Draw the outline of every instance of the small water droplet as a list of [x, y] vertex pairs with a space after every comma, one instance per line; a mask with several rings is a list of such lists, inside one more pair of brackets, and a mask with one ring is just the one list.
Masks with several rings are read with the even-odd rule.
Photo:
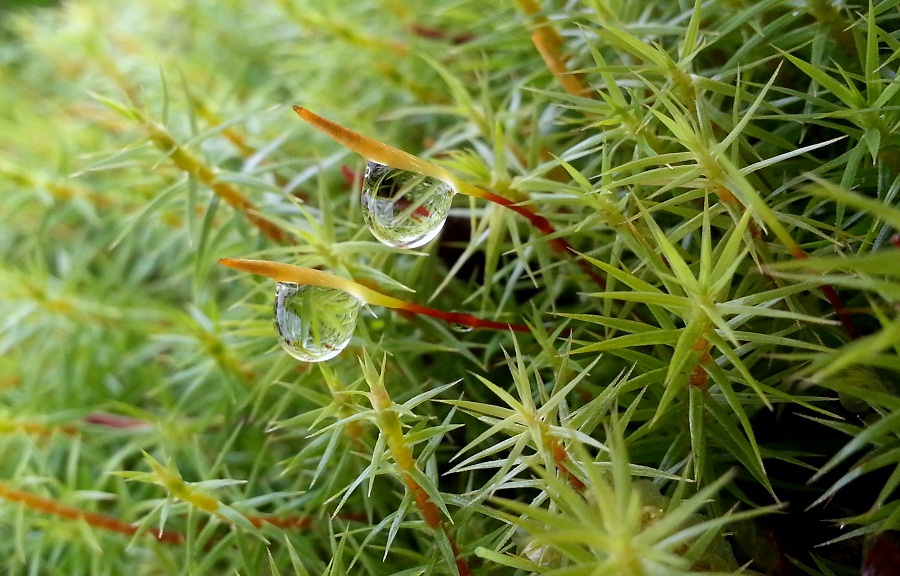
[[367, 225], [374, 236], [384, 244], [399, 248], [413, 248], [421, 246], [435, 238], [445, 223], [455, 191], [448, 183], [413, 172], [393, 168], [370, 160], [367, 165], [362, 190], [362, 212]]
[[278, 282], [274, 309], [275, 325], [280, 343], [287, 352], [299, 360], [306, 362], [318, 362], [327, 360], [335, 356], [345, 348], [351, 339], [355, 329], [358, 313], [363, 303], [352, 295], [337, 289]]
[[[461, 333], [465, 333], [470, 332], [474, 329], [472, 326], [456, 322], [451, 322], [450, 327], [453, 331]], [[453, 310], [452, 313], [464, 313], [458, 310]]]

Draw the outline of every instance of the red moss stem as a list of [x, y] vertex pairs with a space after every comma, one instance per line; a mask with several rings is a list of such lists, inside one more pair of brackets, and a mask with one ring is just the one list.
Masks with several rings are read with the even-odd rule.
[[[834, 309], [841, 323], [851, 339], [858, 339], [859, 335], [851, 316], [848, 312], [846, 307], [834, 288], [829, 284], [824, 284], [821, 287], [823, 293]], [[804, 260], [808, 259], [808, 254], [798, 247], [798, 251], [792, 251], [792, 255], [799, 260]]]
[[110, 413], [100, 412], [96, 412], [86, 416], [83, 423], [121, 429], [127, 429], [153, 426], [150, 422]]
[[[481, 196], [486, 200], [504, 207], [526, 218], [538, 230], [546, 235], [554, 235], [556, 231], [552, 224], [545, 218], [527, 206], [516, 203], [506, 198], [491, 192], [486, 192]], [[571, 244], [563, 238], [559, 236], [549, 239], [550, 246], [557, 251], [574, 257], [576, 263], [582, 271], [586, 273], [592, 280], [602, 288], [606, 288], [606, 280], [596, 272], [595, 268], [579, 254]]]
[[482, 319], [468, 313], [454, 312], [447, 312], [413, 303], [407, 303], [405, 310], [411, 313], [424, 315], [440, 319], [450, 323], [453, 323], [477, 329], [485, 329], [505, 331], [510, 330], [523, 333], [530, 333], [530, 329], [527, 325]]

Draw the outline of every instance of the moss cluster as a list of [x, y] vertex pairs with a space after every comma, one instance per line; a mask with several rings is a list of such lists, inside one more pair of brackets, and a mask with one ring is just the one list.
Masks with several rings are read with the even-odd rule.
[[[0, 460], [0, 570], [12, 574], [617, 574], [877, 574], [899, 564], [900, 435], [900, 1], [750, 0], [266, 1], [110, 2], [72, 0], [57, 4], [18, 2], [0, 13]], [[359, 198], [366, 160], [299, 119], [294, 104], [409, 155], [402, 158], [459, 189], [439, 237], [413, 250], [381, 245], [367, 229]], [[395, 304], [365, 306], [347, 349], [326, 363], [301, 364], [279, 347], [273, 324], [274, 283], [217, 265], [222, 257], [266, 260], [319, 269]], [[404, 218], [428, 209], [407, 201]]]

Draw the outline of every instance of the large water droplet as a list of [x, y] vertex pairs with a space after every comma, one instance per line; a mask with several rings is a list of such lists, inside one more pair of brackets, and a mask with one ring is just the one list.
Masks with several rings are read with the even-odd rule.
[[327, 360], [335, 356], [345, 348], [351, 339], [356, 325], [358, 313], [362, 303], [355, 297], [347, 293], [336, 289], [279, 282], [276, 287], [275, 314], [275, 325], [281, 346], [290, 354], [299, 360], [306, 362], [318, 362]]
[[367, 225], [374, 236], [386, 245], [401, 248], [413, 248], [421, 246], [435, 238], [445, 223], [455, 191], [448, 183], [413, 172], [398, 169], [370, 161], [367, 165], [362, 190], [362, 212]]

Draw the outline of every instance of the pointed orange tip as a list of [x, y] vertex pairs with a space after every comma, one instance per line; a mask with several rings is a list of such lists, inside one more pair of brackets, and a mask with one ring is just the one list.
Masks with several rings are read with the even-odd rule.
[[293, 110], [302, 118], [308, 121], [316, 115], [304, 107], [294, 105]]
[[338, 141], [342, 143], [341, 139], [336, 137], [333, 133], [338, 130], [348, 131], [347, 129], [301, 106], [293, 106], [293, 110], [305, 121]]
[[261, 269], [265, 268], [265, 264], [270, 264], [266, 262], [252, 260], [231, 258], [219, 258], [218, 263], [222, 265], [239, 271], [263, 275], [268, 275]]

